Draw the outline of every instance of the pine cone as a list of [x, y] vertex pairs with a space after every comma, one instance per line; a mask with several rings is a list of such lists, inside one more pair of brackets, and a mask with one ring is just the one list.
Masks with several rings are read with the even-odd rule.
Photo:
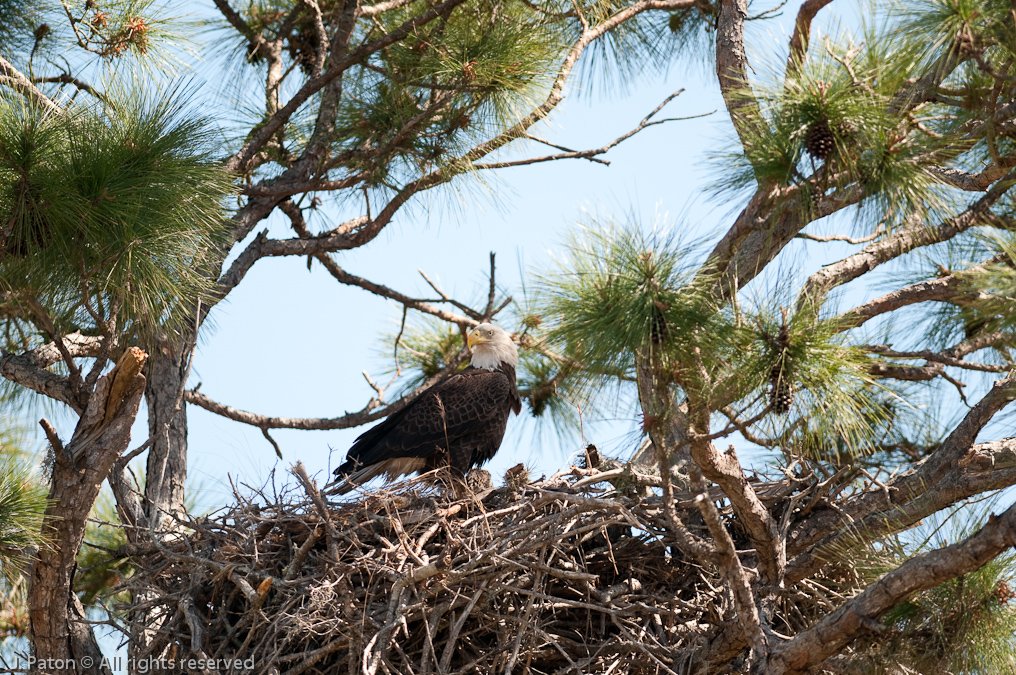
[[788, 414], [794, 402], [794, 386], [789, 376], [787, 365], [789, 361], [788, 349], [790, 340], [789, 329], [786, 319], [786, 310], [783, 310], [783, 321], [776, 340], [780, 350], [779, 358], [773, 366], [770, 373], [770, 403], [774, 411], [780, 415]]
[[835, 137], [829, 125], [829, 121], [823, 118], [812, 123], [809, 128], [805, 140], [806, 150], [815, 158], [823, 161], [828, 159], [832, 154], [835, 149]]
[[669, 335], [669, 327], [664, 312], [670, 309], [669, 305], [659, 300], [654, 300], [654, 306], [655, 308], [652, 314], [650, 329], [650, 339], [653, 344], [658, 344], [666, 340]]
[[533, 417], [540, 417], [545, 411], [550, 397], [549, 393], [546, 395], [536, 395], [529, 397], [529, 403]]
[[788, 414], [794, 402], [794, 387], [788, 378], [784, 376], [782, 365], [779, 364], [773, 368], [770, 378], [771, 387], [770, 394], [770, 402], [775, 413], [782, 415]]

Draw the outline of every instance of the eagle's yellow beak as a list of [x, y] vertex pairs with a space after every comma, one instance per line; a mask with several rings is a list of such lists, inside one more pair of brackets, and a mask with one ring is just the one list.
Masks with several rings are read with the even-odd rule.
[[469, 348], [471, 349], [476, 345], [485, 343], [490, 341], [484, 332], [474, 328], [467, 336], [467, 343]]

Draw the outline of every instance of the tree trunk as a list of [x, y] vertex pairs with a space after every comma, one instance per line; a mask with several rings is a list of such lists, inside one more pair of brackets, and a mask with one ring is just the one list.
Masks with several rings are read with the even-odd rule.
[[186, 406], [175, 409], [187, 372], [184, 345], [182, 341], [172, 347], [167, 342], [154, 351], [149, 366], [149, 379], [145, 392], [149, 421], [149, 431], [152, 441], [148, 454], [145, 491], [145, 512], [149, 525], [156, 530], [172, 529], [172, 525], [164, 524], [169, 514], [183, 514], [187, 465], [187, 429]]
[[147, 357], [139, 348], [128, 349], [115, 368], [98, 381], [67, 448], [53, 447], [55, 458], [49, 500], [42, 529], [51, 541], [40, 549], [33, 569], [28, 601], [36, 662], [33, 670], [66, 674], [111, 672], [101, 661], [101, 655], [89, 625], [83, 621], [83, 611], [72, 589], [77, 554], [83, 540], [87, 517], [114, 462], [127, 448], [147, 379], [139, 373]]

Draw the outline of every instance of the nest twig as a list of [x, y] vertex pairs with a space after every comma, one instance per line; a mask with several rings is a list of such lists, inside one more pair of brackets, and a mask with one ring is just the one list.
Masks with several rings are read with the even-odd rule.
[[[729, 594], [717, 573], [685, 561], [669, 537], [660, 499], [627, 497], [606, 481], [617, 482], [618, 470], [576, 469], [533, 484], [512, 479], [507, 487], [456, 497], [414, 481], [399, 491], [368, 496], [358, 502], [325, 504], [311, 481], [297, 469], [300, 485], [272, 498], [258, 492], [219, 517], [189, 522], [194, 531], [187, 539], [149, 549], [139, 557], [139, 571], [123, 584], [145, 603], [147, 654], [176, 659], [203, 658], [236, 665], [218, 672], [241, 672], [253, 661], [258, 672], [339, 674], [566, 673], [672, 673], [684, 671], [691, 653], [732, 617]], [[690, 527], [704, 534], [705, 526], [686, 510]]]

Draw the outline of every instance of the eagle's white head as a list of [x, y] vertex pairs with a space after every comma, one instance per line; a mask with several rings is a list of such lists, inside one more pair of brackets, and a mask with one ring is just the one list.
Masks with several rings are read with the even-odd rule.
[[472, 367], [494, 370], [502, 363], [509, 363], [513, 368], [517, 366], [518, 354], [516, 347], [508, 333], [500, 327], [490, 323], [478, 324], [468, 335], [467, 340], [468, 345], [472, 351], [471, 362]]

